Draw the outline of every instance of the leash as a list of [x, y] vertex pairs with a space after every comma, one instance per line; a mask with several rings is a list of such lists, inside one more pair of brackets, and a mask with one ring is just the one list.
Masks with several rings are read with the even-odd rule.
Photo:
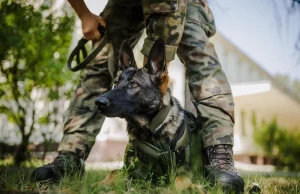
[[[77, 45], [72, 51], [69, 56], [67, 63], [67, 65], [68, 69], [74, 72], [75, 72], [84, 68], [93, 60], [102, 49], [105, 45], [107, 41], [107, 36], [105, 32], [105, 28], [103, 26], [99, 25], [98, 26], [98, 30], [103, 37], [102, 37], [98, 46], [96, 47], [88, 54], [85, 45], [89, 40], [85, 39], [84, 37], [79, 40]], [[72, 64], [75, 58], [76, 60], [76, 64], [75, 66]], [[81, 55], [83, 56], [83, 60], [81, 61], [80, 57]]]

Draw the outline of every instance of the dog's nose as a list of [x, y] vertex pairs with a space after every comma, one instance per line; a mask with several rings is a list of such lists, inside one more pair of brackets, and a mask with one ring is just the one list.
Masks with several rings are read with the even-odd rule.
[[110, 102], [107, 98], [103, 97], [99, 97], [95, 102], [95, 104], [99, 107], [108, 107], [110, 104]]

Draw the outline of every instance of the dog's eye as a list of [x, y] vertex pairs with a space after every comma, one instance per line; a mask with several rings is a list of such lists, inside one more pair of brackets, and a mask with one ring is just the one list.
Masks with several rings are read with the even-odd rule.
[[133, 88], [138, 86], [139, 85], [135, 82], [131, 82], [130, 84], [130, 88], [131, 86]]

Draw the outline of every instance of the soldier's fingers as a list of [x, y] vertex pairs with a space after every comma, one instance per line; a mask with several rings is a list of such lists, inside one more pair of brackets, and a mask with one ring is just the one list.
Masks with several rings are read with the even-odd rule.
[[84, 38], [88, 40], [92, 40], [93, 36], [93, 33], [91, 31], [87, 30], [86, 30], [84, 31], [83, 32]]
[[95, 41], [100, 39], [100, 32], [99, 34], [98, 30], [94, 30], [93, 32], [88, 32], [84, 33], [84, 38], [88, 40], [91, 40]]
[[93, 35], [92, 40], [95, 41], [99, 40], [101, 37], [100, 33], [97, 29]]
[[105, 28], [106, 28], [106, 23], [103, 17], [99, 16], [98, 19], [99, 24]]

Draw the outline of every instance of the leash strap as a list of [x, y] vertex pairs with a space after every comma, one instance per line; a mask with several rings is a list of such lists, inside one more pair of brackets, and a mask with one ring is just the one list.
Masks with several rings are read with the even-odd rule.
[[[98, 29], [101, 35], [103, 35], [103, 37], [100, 42], [98, 46], [88, 55], [85, 46], [85, 44], [89, 41], [84, 38], [83, 38], [79, 40], [77, 45], [72, 51], [69, 56], [67, 63], [67, 65], [68, 69], [74, 72], [75, 72], [84, 68], [93, 60], [102, 49], [105, 45], [107, 42], [107, 35], [105, 35], [105, 28], [99, 24]], [[76, 60], [77, 65], [76, 65], [73, 67], [72, 63], [74, 60], [75, 58]], [[81, 52], [84, 59], [83, 61], [80, 61], [80, 56]]]

